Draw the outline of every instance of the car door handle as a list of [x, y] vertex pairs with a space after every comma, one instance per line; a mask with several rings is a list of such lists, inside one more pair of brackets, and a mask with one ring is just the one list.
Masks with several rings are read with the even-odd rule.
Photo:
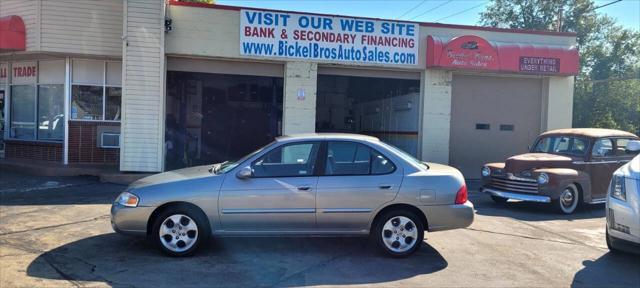
[[309, 190], [312, 188], [309, 186], [300, 186], [299, 185], [298, 190], [305, 191]]
[[390, 185], [383, 185], [385, 184], [381, 185], [378, 187], [381, 189], [391, 189], [392, 186]]

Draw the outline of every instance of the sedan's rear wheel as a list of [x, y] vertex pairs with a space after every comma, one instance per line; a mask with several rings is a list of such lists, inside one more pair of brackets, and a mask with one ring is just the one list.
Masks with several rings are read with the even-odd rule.
[[156, 243], [165, 254], [178, 257], [191, 255], [196, 250], [201, 242], [208, 237], [208, 231], [206, 221], [201, 214], [188, 207], [173, 207], [164, 211], [156, 218], [153, 231], [151, 235], [154, 237]]
[[384, 214], [377, 223], [372, 235], [378, 247], [386, 254], [393, 257], [404, 257], [412, 254], [420, 248], [424, 235], [424, 228], [423, 224], [415, 214], [408, 211], [394, 210]]

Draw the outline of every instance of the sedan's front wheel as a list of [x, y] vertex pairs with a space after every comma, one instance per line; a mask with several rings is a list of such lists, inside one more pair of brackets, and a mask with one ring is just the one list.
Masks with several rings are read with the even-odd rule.
[[153, 231], [151, 235], [158, 246], [165, 254], [178, 257], [187, 256], [193, 253], [198, 247], [201, 242], [208, 238], [209, 234], [204, 216], [189, 207], [172, 207], [159, 214], [155, 221]]
[[417, 216], [413, 212], [398, 210], [394, 210], [386, 213], [378, 220], [372, 235], [378, 247], [386, 254], [393, 257], [405, 257], [412, 254], [420, 248], [424, 235], [424, 228], [423, 224]]

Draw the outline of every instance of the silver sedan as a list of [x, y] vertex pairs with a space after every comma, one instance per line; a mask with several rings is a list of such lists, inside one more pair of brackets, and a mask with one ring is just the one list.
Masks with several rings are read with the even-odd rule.
[[422, 162], [399, 149], [373, 137], [349, 134], [308, 134], [280, 137], [272, 143], [236, 161], [189, 168], [157, 174], [140, 180], [129, 186], [114, 202], [111, 209], [111, 222], [115, 232], [150, 236], [162, 251], [171, 256], [185, 256], [191, 254], [211, 236], [283, 235], [354, 235], [369, 236], [379, 249], [390, 256], [400, 257], [410, 255], [421, 247], [425, 231], [432, 232], [467, 227], [472, 223], [474, 216], [473, 204], [467, 200], [467, 190], [462, 174], [454, 168], [438, 164]]

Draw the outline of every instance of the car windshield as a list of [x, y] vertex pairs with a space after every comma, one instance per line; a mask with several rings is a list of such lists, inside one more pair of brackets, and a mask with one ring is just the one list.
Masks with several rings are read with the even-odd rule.
[[262, 147], [256, 150], [237, 160], [231, 161], [226, 161], [219, 165], [221, 166], [215, 167], [213, 168], [212, 172], [216, 174], [222, 174], [226, 173], [230, 171], [239, 165], [243, 162], [248, 159], [267, 148], [275, 143], [275, 141], [269, 144]]
[[564, 154], [573, 155], [584, 155], [586, 151], [587, 147], [587, 141], [583, 139], [575, 137], [565, 136], [551, 136], [547, 137], [540, 138], [537, 142], [535, 146], [531, 152], [538, 153]]
[[412, 155], [408, 153], [403, 150], [392, 145], [381, 141], [382, 144], [390, 150], [391, 150], [397, 153], [402, 158], [407, 161], [425, 169], [429, 169], [429, 166], [424, 162], [416, 158]]

